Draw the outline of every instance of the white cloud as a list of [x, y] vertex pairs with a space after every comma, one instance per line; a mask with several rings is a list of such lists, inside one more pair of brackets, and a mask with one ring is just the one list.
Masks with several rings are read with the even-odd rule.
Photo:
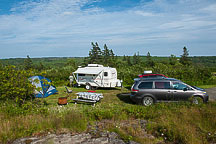
[[[157, 51], [162, 47], [161, 49], [169, 47], [177, 47], [182, 44], [182, 48], [185, 44], [190, 46], [207, 43], [211, 40], [212, 45], [208, 44], [209, 48], [211, 48], [215, 45], [216, 41], [214, 37], [216, 33], [215, 29], [216, 25], [216, 16], [212, 14], [215, 6], [216, 2], [212, 1], [205, 2], [204, 0], [183, 0], [176, 2], [169, 2], [166, 0], [156, 0], [147, 3], [143, 1], [136, 7], [126, 11], [107, 12], [106, 9], [94, 6], [88, 9], [81, 9], [87, 3], [93, 2], [89, 0], [42, 0], [38, 2], [24, 2], [11, 9], [12, 14], [8, 15], [0, 15], [0, 47], [8, 47], [0, 55], [0, 57], [11, 57], [16, 54], [17, 49], [23, 53], [23, 57], [27, 56], [26, 51], [30, 53], [33, 56], [41, 56], [41, 51], [46, 50], [50, 52], [50, 56], [86, 56], [91, 47], [90, 42], [94, 42], [97, 41], [102, 44], [106, 43], [111, 46], [118, 55], [127, 55], [134, 54], [134, 51], [138, 51], [145, 50], [145, 47], [151, 47], [151, 53], [169, 55], [165, 50]], [[189, 47], [191, 53], [200, 47]], [[125, 48], [133, 48], [133, 50], [124, 51]], [[210, 53], [216, 56], [216, 50]], [[7, 50], [14, 51], [14, 54], [9, 53]], [[178, 55], [174, 49], [172, 53]], [[78, 47], [81, 51], [76, 51]], [[26, 49], [32, 49], [27, 51]]]
[[216, 4], [212, 4], [214, 5], [210, 5], [201, 9], [201, 11], [204, 11], [209, 12], [213, 14], [215, 14], [216, 12]]
[[134, 12], [136, 13], [136, 14], [148, 17], [149, 15], [149, 17], [152, 16], [150, 17], [155, 16], [157, 15], [149, 12], [145, 12], [138, 10]]

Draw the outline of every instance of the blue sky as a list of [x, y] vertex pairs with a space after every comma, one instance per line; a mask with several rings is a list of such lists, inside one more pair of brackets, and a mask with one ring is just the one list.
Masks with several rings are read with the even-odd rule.
[[206, 56], [211, 55], [216, 56], [216, 0], [0, 0], [0, 58], [26, 57], [28, 54], [31, 57], [63, 57], [67, 56], [71, 57], [86, 56], [91, 48], [91, 42], [98, 42], [101, 48], [103, 48], [104, 43], [118, 55], [132, 55], [137, 52], [144, 56], [149, 52], [155, 56], [169, 56], [173, 54], [179, 57], [182, 53], [183, 47], [186, 46], [189, 50], [190, 55], [201, 55]]

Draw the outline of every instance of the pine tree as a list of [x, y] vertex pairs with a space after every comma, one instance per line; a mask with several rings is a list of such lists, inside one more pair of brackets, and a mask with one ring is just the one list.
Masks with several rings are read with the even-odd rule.
[[34, 68], [33, 67], [33, 63], [29, 55], [27, 55], [27, 57], [24, 61], [24, 69], [27, 70]]
[[133, 57], [133, 63], [134, 65], [137, 64], [137, 57], [136, 52]]
[[91, 43], [93, 48], [89, 51], [89, 63], [101, 64], [102, 62], [102, 53], [100, 48], [99, 47], [98, 43], [96, 41], [95, 45], [93, 42]]
[[136, 52], [133, 57], [133, 64], [136, 65], [134, 64], [139, 64], [141, 60], [140, 61], [139, 51], [136, 55]]
[[180, 62], [181, 63], [184, 65], [190, 65], [191, 64], [191, 60], [189, 58], [189, 52], [185, 46], [183, 49], [183, 55], [181, 55]]
[[137, 56], [137, 63], [141, 63], [141, 59], [138, 51]]
[[111, 57], [109, 56], [111, 56], [110, 51], [105, 43], [103, 53], [103, 63], [106, 65], [108, 65], [110, 61]]
[[115, 55], [112, 49], [110, 51], [110, 55], [112, 60], [115, 60]]
[[123, 57], [123, 61], [126, 61], [127, 60], [125, 54]]
[[147, 54], [147, 58], [146, 56], [147, 59], [147, 63], [146, 61], [147, 65], [148, 66], [154, 67], [153, 66], [155, 65], [154, 61], [153, 61], [151, 56], [149, 51]]

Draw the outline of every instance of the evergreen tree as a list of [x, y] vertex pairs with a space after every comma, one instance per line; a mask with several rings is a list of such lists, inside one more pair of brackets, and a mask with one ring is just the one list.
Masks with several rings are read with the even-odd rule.
[[108, 48], [106, 44], [104, 45], [103, 56], [103, 63], [106, 65], [108, 65], [110, 61], [111, 57], [110, 58], [111, 53], [110, 55], [110, 50]]
[[137, 63], [140, 63], [141, 61], [141, 59], [138, 51], [137, 56]]
[[191, 60], [189, 58], [189, 52], [185, 46], [183, 49], [183, 55], [181, 55], [180, 62], [181, 63], [184, 65], [190, 65], [191, 64]]
[[139, 64], [140, 62], [140, 60], [139, 51], [137, 55], [136, 52], [133, 57], [133, 64], [136, 65], [134, 64]]
[[101, 49], [100, 49], [98, 44], [97, 43], [96, 41], [95, 45], [93, 42], [91, 43], [93, 48], [90, 50], [89, 55], [89, 63], [101, 64], [102, 62], [102, 54]]
[[110, 51], [110, 55], [112, 60], [115, 60], [115, 55], [112, 49]]
[[147, 54], [147, 58], [146, 56], [147, 60], [147, 63], [146, 61], [147, 65], [148, 66], [153, 67], [155, 65], [154, 61], [153, 61], [151, 56], [149, 51]]
[[116, 58], [114, 53], [112, 49], [108, 49], [107, 45], [105, 43], [104, 48], [102, 55], [103, 53], [103, 64], [106, 65], [113, 66], [115, 62], [115, 60]]
[[134, 65], [137, 64], [137, 57], [136, 52], [133, 57], [133, 63]]
[[126, 61], [127, 60], [125, 54], [123, 57], [123, 61]]
[[27, 70], [34, 68], [33, 67], [33, 63], [30, 57], [29, 56], [28, 54], [27, 57], [24, 61], [24, 69]]
[[110, 53], [110, 60], [109, 64], [110, 66], [114, 66], [115, 63], [117, 59], [117, 54], [116, 56], [111, 48]]

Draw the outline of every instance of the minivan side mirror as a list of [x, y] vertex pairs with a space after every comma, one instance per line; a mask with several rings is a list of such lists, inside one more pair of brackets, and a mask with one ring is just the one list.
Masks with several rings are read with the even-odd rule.
[[183, 91], [187, 91], [188, 89], [187, 88], [183, 88]]

